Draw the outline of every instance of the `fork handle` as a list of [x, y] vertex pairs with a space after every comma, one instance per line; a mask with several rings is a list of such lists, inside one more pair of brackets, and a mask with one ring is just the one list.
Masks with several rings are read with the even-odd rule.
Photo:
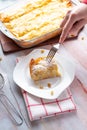
[[52, 46], [58, 49], [59, 49], [60, 45], [59, 42], [58, 44], [57, 42], [55, 45]]
[[72, 0], [70, 1], [76, 5], [80, 5], [81, 4], [79, 0]]

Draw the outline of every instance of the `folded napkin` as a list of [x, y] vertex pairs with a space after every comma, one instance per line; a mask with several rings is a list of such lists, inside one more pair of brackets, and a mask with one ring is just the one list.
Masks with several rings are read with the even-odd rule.
[[[69, 88], [65, 90], [57, 99], [51, 100], [44, 99], [37, 97], [33, 95], [32, 95], [24, 90], [22, 90], [22, 92], [26, 106], [28, 113], [29, 117], [31, 121], [43, 118], [45, 118], [53, 116], [57, 116], [58, 114], [62, 114], [68, 112], [74, 111], [76, 110], [76, 106], [73, 99], [72, 95], [69, 89]], [[22, 57], [18, 57], [20, 58], [17, 58], [17, 62], [19, 62], [20, 61]]]
[[22, 91], [24, 99], [28, 113], [29, 117], [31, 121], [43, 118], [45, 118], [53, 116], [58, 116], [56, 115], [60, 114], [73, 111], [76, 110], [76, 106], [73, 100], [72, 94], [71, 94], [69, 89], [68, 89], [62, 93], [60, 97], [54, 100], [48, 100], [40, 98], [37, 97], [30, 94], [23, 90]]

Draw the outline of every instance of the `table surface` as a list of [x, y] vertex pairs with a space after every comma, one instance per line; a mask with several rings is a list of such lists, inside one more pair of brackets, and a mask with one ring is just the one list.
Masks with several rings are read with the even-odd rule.
[[[52, 129], [59, 130], [87, 130], [87, 94], [83, 89], [81, 85], [77, 79], [75, 79], [74, 83], [72, 88], [70, 88], [75, 101], [77, 107], [77, 111], [75, 112], [66, 113], [61, 115], [59, 115], [55, 117], [48, 118], [35, 121], [31, 122], [31, 128], [29, 128], [29, 122], [30, 122], [25, 105], [22, 94], [20, 89], [14, 82], [12, 77], [14, 68], [16, 63], [15, 62], [17, 57], [28, 54], [30, 50], [30, 49], [25, 50], [9, 54], [7, 54], [7, 55], [3, 53], [1, 46], [0, 47], [0, 58], [2, 58], [2, 61], [0, 63], [0, 68], [6, 73], [12, 89], [13, 90], [17, 100], [17, 102], [12, 98], [10, 94], [9, 87], [7, 88], [9, 89], [4, 89], [5, 93], [10, 96], [11, 100], [18, 110], [19, 110], [17, 103], [20, 104], [20, 108], [23, 115], [24, 120], [22, 125], [19, 126], [15, 125], [9, 117], [9, 115], [5, 110], [2, 104], [0, 102], [0, 130], [4, 129], [7, 130], [54, 130]], [[50, 48], [52, 46], [47, 46], [47, 48]]]
[[[71, 130], [75, 129], [80, 130], [87, 130], [87, 115], [86, 117], [87, 111], [87, 93], [85, 93], [79, 82], [75, 79], [76, 80], [75, 83], [72, 88], [70, 88], [75, 101], [77, 107], [77, 111], [75, 112], [67, 113], [60, 115], [56, 116], [58, 117], [53, 117], [36, 121], [34, 121], [30, 124], [32, 125], [30, 130], [45, 130], [51, 129], [50, 130], [56, 129], [63, 130]], [[14, 53], [6, 55], [2, 53], [2, 49], [0, 46], [0, 56], [2, 59], [1, 63], [0, 64], [1, 69], [6, 73], [10, 82], [10, 84], [13, 90], [17, 100], [18, 104], [20, 104], [20, 108], [27, 123], [28, 124], [30, 122], [28, 117], [27, 112], [23, 98], [21, 92], [20, 88], [15, 84], [12, 78], [13, 72], [15, 65], [16, 57], [17, 57], [28, 54], [30, 50], [30, 49]], [[25, 130], [29, 129], [25, 122], [20, 126], [18, 126], [14, 125], [12, 121], [10, 120], [9, 116], [4, 109], [1, 103], [0, 104], [0, 129], [6, 128], [4, 129], [8, 130], [12, 129], [13, 130]], [[15, 106], [19, 107], [17, 105], [11, 97], [11, 101], [14, 102]], [[5, 91], [9, 94], [6, 94], [10, 96], [10, 94], [9, 90]]]

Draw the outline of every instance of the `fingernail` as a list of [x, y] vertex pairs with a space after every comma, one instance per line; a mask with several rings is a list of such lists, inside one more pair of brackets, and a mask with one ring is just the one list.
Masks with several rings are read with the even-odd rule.
[[68, 38], [72, 38], [76, 36], [74, 34], [70, 34], [66, 37]]
[[62, 42], [60, 38], [59, 41], [60, 44]]

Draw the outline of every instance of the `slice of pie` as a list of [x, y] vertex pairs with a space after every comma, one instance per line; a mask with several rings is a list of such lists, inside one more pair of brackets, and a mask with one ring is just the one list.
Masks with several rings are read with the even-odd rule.
[[54, 60], [49, 64], [47, 63], [44, 57], [40, 57], [36, 59], [31, 59], [30, 63], [29, 64], [31, 78], [35, 81], [45, 79], [57, 77], [60, 77], [61, 75], [58, 69], [58, 65], [56, 61]]

